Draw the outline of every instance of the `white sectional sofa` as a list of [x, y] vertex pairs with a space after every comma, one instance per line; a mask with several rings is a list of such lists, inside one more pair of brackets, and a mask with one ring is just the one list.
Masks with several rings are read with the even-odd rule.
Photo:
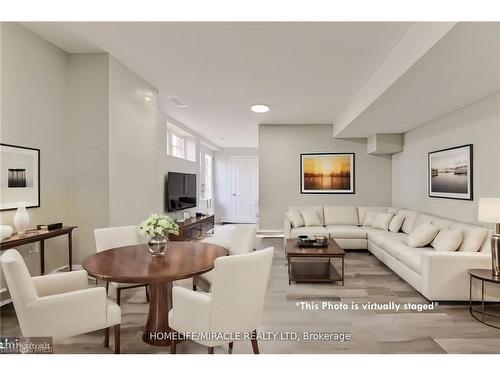
[[[293, 212], [316, 211], [323, 225], [318, 226], [301, 227], [293, 228], [290, 222], [285, 215], [284, 224], [284, 238], [294, 238], [301, 234], [314, 235], [326, 235], [334, 239], [346, 250], [366, 249], [370, 252], [429, 300], [438, 301], [442, 300], [461, 301], [469, 301], [469, 278], [467, 270], [471, 268], [491, 268], [491, 249], [490, 245], [491, 231], [487, 231], [478, 252], [468, 252], [459, 250], [452, 252], [435, 251], [431, 246], [413, 248], [408, 246], [406, 240], [413, 229], [424, 223], [431, 223], [441, 229], [448, 228], [461, 230], [464, 240], [468, 234], [468, 229], [477, 228], [483, 228], [473, 225], [454, 221], [418, 212], [390, 207], [375, 207], [318, 206], [314, 207], [290, 207], [288, 211]], [[371, 211], [401, 214], [405, 217], [401, 230], [397, 233], [363, 226], [365, 215]], [[491, 291], [486, 290], [486, 300], [496, 300], [500, 295]], [[478, 285], [473, 285], [473, 292], [477, 296], [479, 292]]]

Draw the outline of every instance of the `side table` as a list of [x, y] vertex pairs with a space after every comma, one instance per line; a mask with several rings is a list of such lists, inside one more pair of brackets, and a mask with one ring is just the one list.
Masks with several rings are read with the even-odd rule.
[[[485, 317], [490, 317], [500, 319], [500, 315], [497, 315], [490, 313], [485, 312], [485, 303], [484, 299], [485, 289], [485, 283], [500, 284], [500, 276], [494, 276], [491, 269], [469, 269], [468, 271], [470, 278], [469, 289], [469, 311], [472, 316], [481, 323], [494, 328], [500, 329], [500, 322], [498, 325], [490, 322], [485, 322]], [[480, 303], [481, 309], [474, 309], [472, 294], [472, 289], [473, 279], [480, 280], [481, 284], [481, 301]]]

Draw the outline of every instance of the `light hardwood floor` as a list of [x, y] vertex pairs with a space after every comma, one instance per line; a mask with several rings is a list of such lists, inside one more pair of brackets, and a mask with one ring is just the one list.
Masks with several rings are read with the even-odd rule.
[[[440, 303], [434, 312], [354, 311], [302, 310], [296, 305], [300, 302], [342, 302], [349, 305], [353, 302], [404, 303], [410, 302], [424, 303], [428, 301], [368, 252], [348, 253], [346, 257], [346, 279], [344, 287], [333, 284], [288, 284], [286, 263], [282, 238], [264, 238], [259, 241], [259, 248], [274, 246], [276, 250], [261, 325], [259, 331], [284, 332], [333, 332], [350, 333], [352, 340], [343, 342], [321, 341], [298, 341], [272, 340], [259, 342], [261, 353], [430, 353], [500, 353], [500, 331], [481, 324], [471, 317], [466, 303]], [[169, 353], [168, 348], [150, 346], [142, 342], [141, 335], [147, 312], [143, 290], [135, 291], [125, 290], [122, 295], [122, 353]], [[63, 340], [55, 345], [55, 353], [112, 353], [102, 346], [103, 336], [101, 331]], [[1, 307], [0, 335], [5, 336], [21, 335], [12, 305]], [[191, 341], [185, 341], [177, 345], [177, 353], [206, 353], [206, 348]], [[251, 342], [235, 342], [233, 353], [251, 353]], [[228, 347], [216, 347], [215, 353], [227, 353]], [[191, 283], [187, 279], [184, 283], [189, 288]]]

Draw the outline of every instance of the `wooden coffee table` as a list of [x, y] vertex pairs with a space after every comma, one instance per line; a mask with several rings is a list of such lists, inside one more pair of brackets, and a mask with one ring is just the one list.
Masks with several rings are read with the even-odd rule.
[[[298, 247], [296, 238], [286, 240], [285, 248], [288, 266], [289, 286], [292, 281], [297, 282], [335, 282], [340, 281], [344, 286], [344, 269], [345, 253], [343, 249], [338, 245], [334, 239], [329, 238], [327, 247]], [[331, 260], [333, 258], [339, 258], [341, 261], [341, 273], [338, 272]]]

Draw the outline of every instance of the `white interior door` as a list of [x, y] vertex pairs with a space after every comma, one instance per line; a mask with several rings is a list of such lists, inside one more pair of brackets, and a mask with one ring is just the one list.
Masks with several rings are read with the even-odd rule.
[[258, 156], [230, 156], [230, 192], [230, 221], [234, 223], [257, 223], [258, 171]]

